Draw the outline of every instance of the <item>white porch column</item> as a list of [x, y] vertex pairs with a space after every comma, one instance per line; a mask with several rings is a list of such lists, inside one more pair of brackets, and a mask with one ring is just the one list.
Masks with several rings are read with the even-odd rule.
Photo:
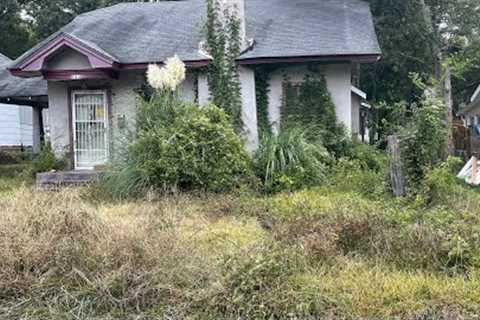
[[272, 73], [269, 80], [268, 105], [268, 117], [269, 123], [274, 134], [278, 134], [280, 130], [281, 118], [281, 113], [283, 90], [283, 76], [279, 73]]
[[255, 75], [254, 70], [245, 67], [239, 66], [238, 73], [239, 71], [239, 78], [241, 86], [242, 110], [242, 118], [244, 125], [244, 134], [246, 149], [251, 152], [258, 150], [259, 142], [257, 120], [256, 92], [255, 87]]
[[208, 104], [211, 100], [208, 82], [208, 78], [206, 73], [202, 73], [198, 75], [198, 102], [200, 106], [204, 106]]

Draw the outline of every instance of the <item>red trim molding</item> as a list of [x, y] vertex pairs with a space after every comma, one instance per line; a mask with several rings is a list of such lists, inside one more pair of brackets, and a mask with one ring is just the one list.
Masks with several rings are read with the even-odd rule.
[[336, 62], [351, 61], [363, 63], [372, 63], [376, 62], [380, 60], [381, 56], [380, 54], [370, 54], [366, 55], [336, 55], [314, 56], [300, 56], [278, 57], [247, 58], [243, 59], [241, 58], [237, 60], [240, 65], [251, 65], [264, 64], [287, 63], [316, 62]]
[[118, 78], [118, 74], [114, 71], [109, 69], [92, 69], [90, 70], [70, 70], [46, 71], [42, 72], [43, 76], [46, 80], [53, 81], [67, 81], [76, 80], [99, 79], [114, 79]]
[[64, 33], [60, 33], [51, 41], [37, 50], [20, 64], [17, 69], [26, 72], [37, 72], [42, 70], [45, 61], [59, 50], [66, 47], [70, 48], [86, 56], [91, 64], [92, 68], [113, 68], [116, 62], [113, 58], [93, 47], [70, 35]]

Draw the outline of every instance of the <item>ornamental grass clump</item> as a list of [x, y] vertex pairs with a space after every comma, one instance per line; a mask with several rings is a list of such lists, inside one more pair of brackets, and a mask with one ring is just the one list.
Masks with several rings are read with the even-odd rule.
[[179, 87], [185, 76], [185, 65], [176, 57], [168, 59], [163, 69], [153, 64], [148, 68], [147, 79], [155, 91], [149, 99], [140, 99], [137, 107], [136, 126], [137, 131], [133, 140], [116, 158], [111, 171], [106, 176], [105, 185], [114, 197], [119, 198], [144, 195], [147, 190], [154, 190], [164, 192], [175, 192], [179, 190], [200, 190], [216, 192], [228, 191], [242, 184], [253, 176], [250, 172], [251, 160], [240, 139], [235, 132], [228, 115], [221, 109], [211, 104], [201, 108], [196, 104], [183, 101], [180, 97]]
[[268, 135], [263, 138], [259, 149], [255, 155], [254, 160], [254, 164], [257, 175], [263, 182], [265, 191], [270, 192], [276, 192], [284, 190], [295, 190], [304, 187], [321, 184], [325, 180], [327, 168], [326, 164], [329, 160], [329, 155], [327, 151], [319, 141], [313, 141], [308, 139], [307, 132], [299, 126], [292, 126], [283, 130], [277, 135]]

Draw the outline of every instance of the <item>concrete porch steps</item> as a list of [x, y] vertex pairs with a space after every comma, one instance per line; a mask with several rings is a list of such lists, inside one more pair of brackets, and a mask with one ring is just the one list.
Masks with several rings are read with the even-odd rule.
[[41, 189], [46, 190], [58, 190], [65, 187], [80, 186], [85, 185], [89, 183], [97, 181], [102, 173], [101, 171], [87, 170], [76, 170], [74, 171], [55, 171], [42, 173], [38, 173], [36, 177], [36, 186]]

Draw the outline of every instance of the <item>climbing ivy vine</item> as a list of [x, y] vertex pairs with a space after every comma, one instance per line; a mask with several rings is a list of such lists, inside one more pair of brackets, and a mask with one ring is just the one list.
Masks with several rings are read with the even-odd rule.
[[309, 128], [312, 138], [321, 138], [324, 145], [331, 153], [338, 155], [343, 153], [348, 140], [344, 126], [338, 122], [336, 115], [335, 107], [328, 89], [325, 77], [316, 73], [308, 73], [300, 83], [294, 83], [287, 77], [284, 78], [284, 93], [282, 105], [282, 127], [287, 127], [293, 125], [297, 126], [300, 125]]
[[227, 9], [223, 9], [218, 0], [207, 0], [207, 17], [206, 28], [207, 48], [213, 60], [208, 67], [208, 78], [211, 96], [214, 104], [224, 109], [230, 116], [237, 131], [241, 131], [243, 127], [243, 123], [241, 115], [241, 90], [236, 60], [239, 56], [241, 51], [240, 26], [240, 21], [236, 15]]
[[268, 96], [269, 90], [270, 69], [266, 67], [259, 67], [255, 69], [255, 84], [256, 92], [257, 114], [257, 121], [259, 133], [261, 137], [268, 135], [272, 133], [271, 128], [270, 122], [268, 118]]

